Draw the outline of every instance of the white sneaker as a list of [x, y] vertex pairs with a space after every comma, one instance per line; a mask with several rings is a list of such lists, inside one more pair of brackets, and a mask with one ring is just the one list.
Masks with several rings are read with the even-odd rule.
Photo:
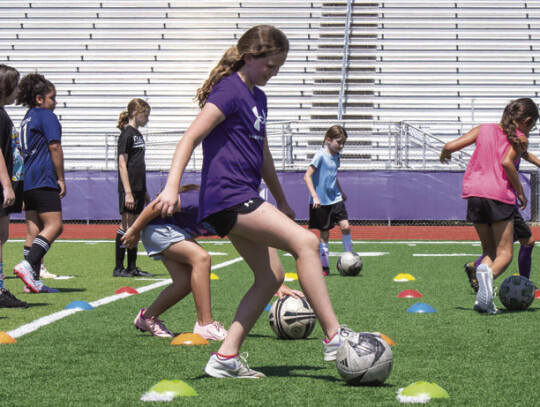
[[479, 288], [477, 294], [476, 300], [474, 305], [474, 309], [479, 312], [486, 312], [490, 314], [496, 314], [498, 311], [493, 301], [493, 274], [491, 268], [485, 264], [481, 264], [477, 269], [477, 277]]
[[215, 321], [209, 324], [202, 326], [197, 321], [193, 329], [193, 333], [198, 334], [204, 338], [208, 340], [221, 341], [226, 338], [227, 332], [224, 327], [222, 323]]
[[213, 353], [204, 369], [204, 372], [211, 377], [220, 378], [246, 378], [255, 379], [265, 377], [263, 373], [250, 369], [247, 363], [248, 352], [245, 352], [235, 357], [227, 359], [222, 359], [215, 353]]
[[42, 264], [41, 263], [40, 274], [40, 278], [49, 279], [56, 279], [58, 275], [48, 272], [47, 268]]

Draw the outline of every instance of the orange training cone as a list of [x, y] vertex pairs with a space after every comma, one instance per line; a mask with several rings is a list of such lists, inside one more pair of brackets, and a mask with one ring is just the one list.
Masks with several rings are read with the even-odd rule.
[[208, 345], [209, 343], [208, 341], [198, 334], [190, 333], [182, 333], [176, 337], [171, 341], [171, 345]]
[[0, 334], [0, 344], [3, 344], [16, 343], [16, 340], [4, 331], [1, 331]]

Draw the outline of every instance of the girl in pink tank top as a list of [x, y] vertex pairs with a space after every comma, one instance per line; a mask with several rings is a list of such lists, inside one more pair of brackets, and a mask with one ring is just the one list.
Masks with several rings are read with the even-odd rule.
[[520, 209], [524, 209], [528, 203], [518, 176], [516, 166], [521, 156], [527, 151], [529, 133], [536, 124], [539, 114], [537, 105], [530, 98], [522, 98], [514, 101], [506, 106], [499, 124], [484, 124], [474, 128], [459, 138], [444, 145], [440, 157], [441, 162], [446, 163], [451, 159], [451, 154], [476, 142], [475, 150], [464, 175], [462, 197], [468, 199], [467, 220], [472, 222], [482, 244], [484, 258], [475, 273], [479, 287], [474, 309], [480, 312], [498, 313], [493, 301], [493, 279], [503, 273], [511, 262], [513, 253], [513, 235], [514, 227], [512, 214], [517, 197]]

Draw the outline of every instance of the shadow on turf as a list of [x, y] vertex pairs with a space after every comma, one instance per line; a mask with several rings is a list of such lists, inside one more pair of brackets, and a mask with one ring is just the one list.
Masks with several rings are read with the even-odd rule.
[[[535, 312], [540, 311], [540, 308], [534, 308], [530, 307], [525, 310], [509, 310], [505, 308], [498, 308], [499, 312], [498, 314], [500, 315], [505, 314], [510, 314], [526, 312]], [[478, 314], [481, 315], [489, 315], [486, 313], [482, 313], [474, 311], [472, 308], [459, 307], [455, 307], [456, 310], [467, 311], [473, 312]]]
[[[327, 367], [314, 367], [308, 366], [302, 365], [304, 366], [286, 366], [264, 367], [262, 368], [251, 366], [250, 367], [265, 374], [266, 376], [271, 377], [302, 377], [322, 380], [334, 382], [340, 382], [341, 380], [335, 376], [327, 375], [319, 375], [299, 374], [299, 371], [308, 371], [323, 370]], [[194, 380], [205, 379], [215, 379], [205, 374], [202, 374], [198, 376], [193, 378]]]

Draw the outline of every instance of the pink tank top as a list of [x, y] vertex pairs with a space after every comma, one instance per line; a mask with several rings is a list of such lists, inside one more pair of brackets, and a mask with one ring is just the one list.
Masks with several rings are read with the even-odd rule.
[[[515, 205], [516, 201], [516, 192], [507, 177], [502, 166], [502, 160], [510, 145], [504, 132], [497, 124], [481, 124], [476, 143], [476, 147], [465, 172], [462, 188], [462, 198], [477, 197], [492, 199], [509, 204]], [[522, 132], [517, 131], [518, 137], [524, 136]]]

